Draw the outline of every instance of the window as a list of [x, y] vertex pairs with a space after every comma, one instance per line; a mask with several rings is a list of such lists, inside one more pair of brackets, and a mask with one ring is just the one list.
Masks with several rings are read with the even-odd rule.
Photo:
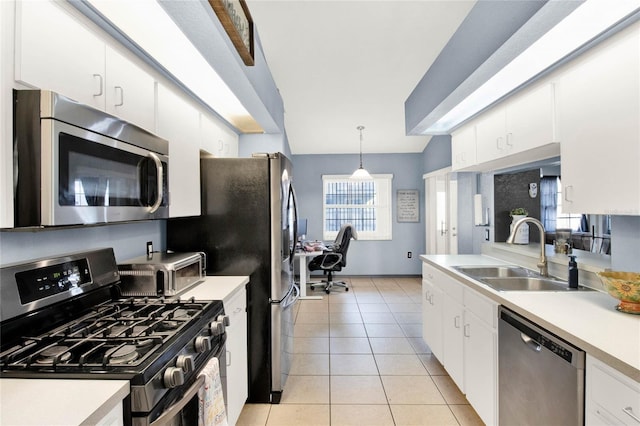
[[323, 240], [334, 240], [342, 224], [347, 223], [353, 224], [360, 240], [390, 240], [392, 236], [392, 213], [391, 192], [393, 175], [373, 175], [373, 181], [362, 181], [349, 179], [349, 175], [323, 175]]

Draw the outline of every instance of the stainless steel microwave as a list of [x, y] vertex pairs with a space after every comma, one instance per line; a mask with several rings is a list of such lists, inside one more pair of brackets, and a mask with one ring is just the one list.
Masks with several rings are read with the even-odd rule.
[[168, 142], [130, 123], [50, 91], [38, 90], [14, 90], [14, 224], [18, 227], [88, 224], [167, 218], [169, 204], [168, 189]]

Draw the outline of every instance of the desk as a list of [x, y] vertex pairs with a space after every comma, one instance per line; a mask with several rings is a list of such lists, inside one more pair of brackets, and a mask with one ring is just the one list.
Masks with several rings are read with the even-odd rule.
[[324, 298], [321, 296], [307, 296], [306, 291], [308, 275], [307, 264], [308, 258], [317, 256], [323, 253], [321, 251], [317, 251], [309, 252], [301, 250], [295, 253], [295, 258], [299, 260], [300, 288], [300, 300], [321, 300]]

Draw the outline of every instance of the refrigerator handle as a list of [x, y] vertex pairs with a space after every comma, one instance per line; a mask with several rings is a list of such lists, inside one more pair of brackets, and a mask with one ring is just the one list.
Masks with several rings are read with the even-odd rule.
[[294, 229], [293, 230], [293, 236], [292, 249], [290, 252], [290, 256], [289, 261], [290, 265], [293, 265], [295, 258], [295, 253], [297, 244], [298, 234], [297, 236], [298, 228], [298, 218], [297, 201], [294, 189], [292, 184], [289, 184], [289, 197], [293, 204], [293, 213], [294, 217], [293, 224]]

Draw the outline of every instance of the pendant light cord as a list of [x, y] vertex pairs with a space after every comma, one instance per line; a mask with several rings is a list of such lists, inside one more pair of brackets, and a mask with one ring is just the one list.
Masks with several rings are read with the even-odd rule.
[[362, 156], [362, 143], [363, 139], [362, 135], [362, 131], [364, 128], [365, 127], [361, 125], [356, 128], [359, 130], [360, 134], [360, 169], [364, 168], [363, 167]]

